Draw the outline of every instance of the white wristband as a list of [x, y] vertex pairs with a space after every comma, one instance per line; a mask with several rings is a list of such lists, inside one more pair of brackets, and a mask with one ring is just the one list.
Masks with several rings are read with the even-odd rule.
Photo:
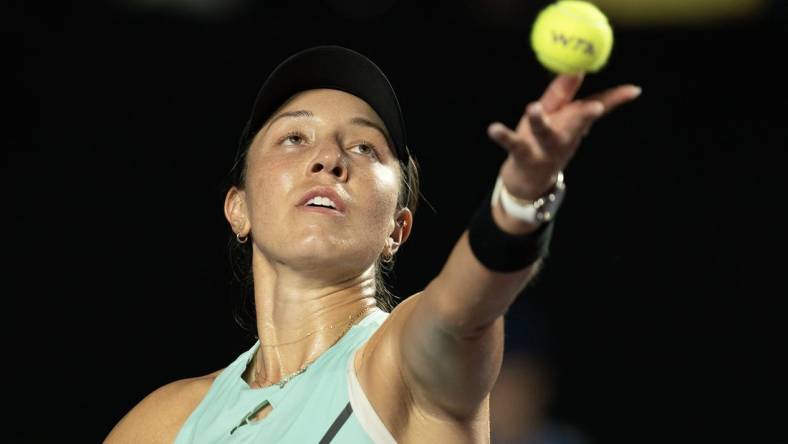
[[563, 174], [559, 171], [557, 182], [554, 188], [546, 195], [534, 201], [528, 201], [514, 197], [508, 192], [503, 184], [502, 179], [499, 174], [494, 189], [491, 204], [494, 207], [496, 201], [500, 202], [505, 213], [511, 217], [537, 226], [549, 221], [553, 218], [562, 200], [565, 187], [563, 180]]

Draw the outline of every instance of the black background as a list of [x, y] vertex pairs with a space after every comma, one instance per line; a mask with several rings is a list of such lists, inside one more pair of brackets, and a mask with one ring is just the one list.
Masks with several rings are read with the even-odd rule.
[[[6, 366], [5, 395], [14, 419], [7, 439], [22, 442], [98, 442], [139, 399], [163, 383], [221, 369], [252, 343], [232, 319], [232, 299], [237, 297], [226, 253], [229, 229], [222, 213], [222, 182], [231, 165], [238, 138], [258, 87], [272, 67], [292, 52], [316, 44], [342, 44], [368, 55], [385, 71], [398, 92], [408, 126], [410, 145], [422, 167], [422, 192], [433, 208], [421, 201], [411, 239], [400, 252], [393, 287], [402, 298], [419, 290], [438, 272], [480, 199], [490, 188], [505, 153], [486, 138], [485, 128], [495, 119], [514, 126], [525, 104], [538, 98], [552, 77], [537, 64], [528, 44], [529, 24], [544, 2], [510, 7], [501, 17], [476, 2], [384, 3], [377, 14], [351, 18], [331, 2], [265, 2], [241, 6], [236, 13], [212, 19], [164, 10], [138, 10], [121, 3], [15, 2], [3, 19], [21, 53], [8, 56], [9, 91], [2, 173]], [[550, 258], [538, 280], [512, 307], [507, 318], [507, 348], [528, 340], [528, 318], [540, 319], [557, 374], [558, 390], [552, 415], [577, 426], [597, 442], [787, 442], [786, 413], [785, 199], [786, 126], [783, 63], [787, 17], [776, 5], [758, 19], [693, 27], [617, 27], [612, 59], [603, 71], [586, 77], [580, 96], [625, 82], [643, 86], [643, 96], [599, 121], [566, 171], [569, 192], [558, 219]]]

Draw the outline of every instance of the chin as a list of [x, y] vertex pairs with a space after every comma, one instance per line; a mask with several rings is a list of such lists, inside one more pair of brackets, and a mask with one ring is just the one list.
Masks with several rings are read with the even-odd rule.
[[342, 248], [347, 246], [347, 244], [339, 241], [337, 239], [320, 237], [315, 236], [311, 236], [301, 241], [292, 244], [292, 252], [298, 256], [309, 257], [323, 258], [327, 259], [336, 256], [342, 256], [341, 252]]
[[367, 252], [353, 247], [351, 242], [333, 237], [309, 236], [291, 244], [286, 254], [291, 264], [300, 268], [326, 270], [330, 268], [341, 268], [343, 273], [355, 270], [363, 271], [374, 258], [367, 258]]
[[323, 261], [335, 259], [347, 254], [341, 250], [347, 249], [349, 242], [335, 236], [322, 233], [316, 233], [312, 232], [301, 236], [289, 236], [281, 245], [287, 256], [306, 260], [311, 259], [317, 259]]

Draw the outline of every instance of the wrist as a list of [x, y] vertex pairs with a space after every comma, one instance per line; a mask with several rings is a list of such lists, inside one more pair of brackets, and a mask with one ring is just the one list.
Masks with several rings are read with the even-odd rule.
[[507, 190], [500, 175], [498, 177], [493, 191], [491, 204], [494, 209], [498, 207], [509, 218], [528, 224], [517, 227], [512, 223], [506, 221], [506, 217], [501, 217], [500, 222], [505, 223], [512, 229], [527, 230], [529, 225], [538, 227], [553, 220], [563, 200], [566, 189], [562, 172], [558, 172], [556, 176], [556, 182], [545, 194], [533, 200], [524, 199], [513, 195]]
[[[512, 272], [520, 270], [532, 265], [540, 259], [548, 255], [554, 224], [550, 222], [544, 223], [534, 229], [535, 225], [527, 226], [525, 221], [519, 220], [510, 221], [511, 217], [506, 215], [498, 205], [491, 205], [492, 190], [481, 203], [471, 220], [468, 229], [468, 240], [471, 250], [478, 261], [488, 269], [499, 272]], [[512, 230], [532, 230], [530, 231], [520, 231], [520, 235], [505, 231], [503, 224], [512, 223]], [[501, 211], [497, 221], [493, 213]]]
[[493, 220], [500, 229], [505, 232], [512, 235], [523, 235], [532, 233], [538, 229], [541, 224], [537, 224], [519, 219], [511, 216], [505, 211], [499, 199], [493, 199], [492, 212]]

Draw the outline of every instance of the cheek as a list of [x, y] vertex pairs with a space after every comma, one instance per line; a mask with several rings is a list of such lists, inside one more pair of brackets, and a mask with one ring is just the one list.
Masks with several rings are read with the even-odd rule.
[[295, 186], [296, 176], [293, 166], [285, 159], [261, 156], [254, 159], [254, 163], [249, 166], [247, 178], [247, 186], [249, 197], [250, 216], [254, 220], [264, 220], [277, 213], [276, 209], [285, 204], [284, 197]]
[[388, 235], [389, 225], [396, 209], [399, 189], [399, 178], [397, 171], [381, 166], [377, 166], [372, 169], [371, 190], [373, 194], [370, 207], [374, 213], [374, 218], [383, 224], [382, 228], [386, 231], [385, 235]]

